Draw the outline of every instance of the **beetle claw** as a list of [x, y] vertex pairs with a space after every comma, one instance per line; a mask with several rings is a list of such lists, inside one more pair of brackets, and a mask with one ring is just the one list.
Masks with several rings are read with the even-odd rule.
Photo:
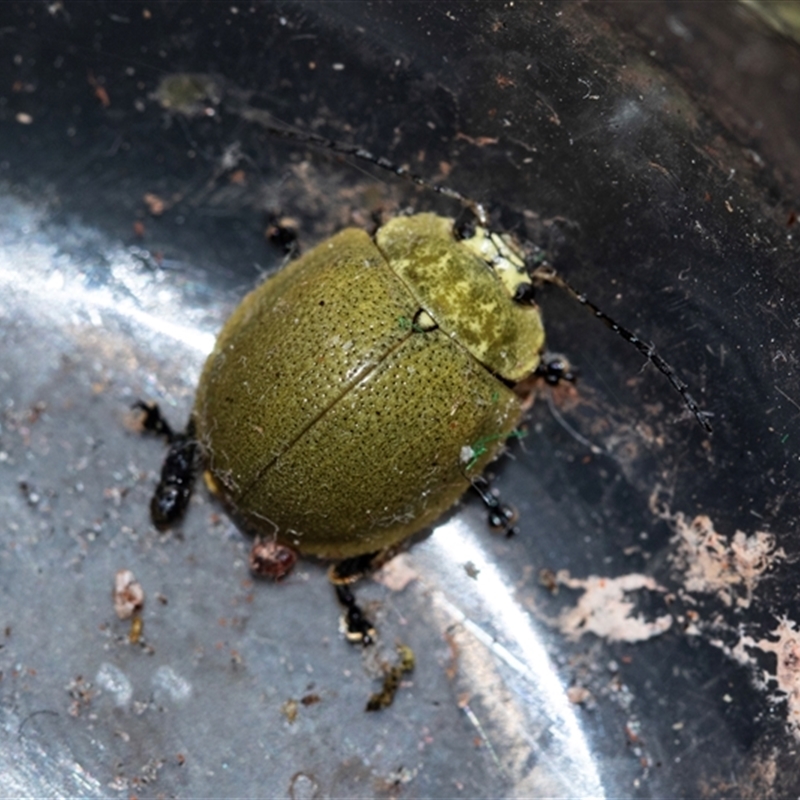
[[167, 443], [172, 443], [176, 436], [174, 431], [166, 419], [162, 414], [160, 408], [157, 403], [138, 400], [130, 407], [134, 410], [138, 410], [143, 412], [141, 423], [142, 430], [160, 436], [165, 436]]

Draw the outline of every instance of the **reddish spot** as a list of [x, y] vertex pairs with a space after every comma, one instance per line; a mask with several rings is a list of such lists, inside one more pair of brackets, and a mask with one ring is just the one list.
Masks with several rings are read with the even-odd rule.
[[630, 726], [626, 724], [625, 729], [625, 733], [630, 743], [635, 744], [641, 741], [638, 735]]
[[271, 578], [277, 581], [286, 576], [292, 569], [297, 559], [295, 551], [274, 541], [256, 540], [251, 550], [249, 560], [250, 571], [254, 576], [259, 577]]

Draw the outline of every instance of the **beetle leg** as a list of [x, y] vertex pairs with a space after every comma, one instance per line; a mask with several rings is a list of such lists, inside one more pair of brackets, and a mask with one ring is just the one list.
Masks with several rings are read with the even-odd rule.
[[348, 584], [334, 584], [338, 600], [345, 608], [344, 620], [346, 629], [345, 636], [351, 643], [360, 643], [365, 646], [372, 644], [375, 639], [376, 632], [371, 622], [365, 617]]
[[339, 602], [345, 607], [345, 636], [349, 641], [366, 645], [373, 643], [376, 633], [373, 625], [364, 615], [349, 587], [362, 577], [377, 570], [397, 553], [397, 548], [390, 548], [346, 559], [332, 565], [328, 571], [328, 578], [335, 588]]
[[546, 383], [552, 386], [557, 386], [561, 381], [575, 382], [578, 374], [577, 370], [569, 363], [568, 359], [561, 355], [553, 353], [544, 353], [541, 358], [540, 362], [535, 371], [535, 375], [544, 379]]
[[[399, 552], [397, 547], [390, 547], [383, 550], [343, 560], [331, 566], [328, 572], [329, 579], [334, 585], [338, 600], [346, 608], [343, 620], [346, 638], [352, 643], [366, 646], [375, 643], [376, 631], [357, 603], [351, 588], [351, 584], [366, 574], [377, 570]], [[400, 660], [393, 666], [384, 665], [385, 674], [381, 690], [371, 695], [366, 706], [366, 711], [379, 711], [391, 705], [404, 675], [413, 671], [415, 663], [414, 651], [408, 645], [398, 644], [397, 649]]]
[[175, 437], [174, 431], [162, 414], [157, 403], [147, 402], [138, 399], [132, 406], [132, 410], [139, 410], [143, 412], [141, 424], [144, 431], [165, 437], [167, 442], [171, 443]]
[[162, 467], [160, 479], [150, 503], [151, 518], [156, 528], [162, 531], [167, 529], [183, 517], [190, 499], [199, 466], [198, 444], [195, 438], [194, 424], [191, 419], [184, 433], [176, 434], [161, 413], [157, 404], [138, 401], [133, 408], [141, 409], [145, 414], [142, 424], [144, 429], [166, 438], [170, 446]]
[[150, 503], [151, 518], [156, 528], [163, 531], [182, 518], [188, 505], [196, 478], [198, 466], [198, 444], [194, 437], [194, 426], [190, 423], [185, 433], [174, 436], [162, 468], [160, 479]]
[[286, 221], [275, 214], [271, 214], [269, 218], [265, 235], [268, 241], [283, 255], [286, 262], [290, 261], [296, 258], [300, 255], [300, 245], [297, 232], [293, 225], [288, 224], [284, 224]]
[[472, 485], [486, 507], [488, 511], [488, 522], [491, 530], [503, 533], [508, 538], [514, 536], [518, 530], [515, 524], [518, 518], [518, 512], [511, 506], [503, 504], [485, 476], [472, 480]]
[[393, 549], [389, 557], [385, 556], [386, 551], [379, 551], [348, 558], [331, 565], [328, 572], [329, 579], [334, 585], [345, 584], [351, 584], [381, 567], [395, 551]]

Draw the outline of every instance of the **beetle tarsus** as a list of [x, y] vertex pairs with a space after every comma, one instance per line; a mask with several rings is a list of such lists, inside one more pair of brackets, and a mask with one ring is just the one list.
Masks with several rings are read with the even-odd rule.
[[160, 531], [166, 530], [181, 519], [184, 515], [190, 499], [195, 481], [199, 463], [198, 446], [195, 436], [194, 424], [191, 420], [184, 433], [176, 433], [162, 414], [158, 404], [139, 400], [132, 407], [144, 412], [142, 426], [145, 431], [164, 437], [170, 446], [162, 467], [159, 482], [154, 492], [150, 505], [151, 518], [154, 525]]
[[198, 445], [191, 431], [187, 430], [186, 434], [174, 435], [166, 458], [162, 467], [160, 479], [150, 503], [151, 518], [156, 528], [162, 531], [167, 529], [183, 517], [190, 500], [196, 476], [198, 463]]
[[345, 635], [348, 641], [366, 646], [373, 644], [375, 640], [376, 632], [371, 622], [364, 616], [363, 612], [357, 603], [351, 590], [347, 584], [335, 584], [336, 593], [339, 601], [345, 608]]
[[577, 371], [564, 356], [550, 353], [545, 353], [542, 357], [535, 374], [543, 378], [548, 385], [555, 386], [564, 381], [572, 383], [576, 381], [578, 373]]
[[486, 478], [481, 477], [472, 481], [472, 485], [486, 507], [488, 511], [488, 524], [493, 531], [504, 534], [507, 539], [519, 533], [516, 524], [519, 514], [512, 506], [503, 504], [491, 486]]

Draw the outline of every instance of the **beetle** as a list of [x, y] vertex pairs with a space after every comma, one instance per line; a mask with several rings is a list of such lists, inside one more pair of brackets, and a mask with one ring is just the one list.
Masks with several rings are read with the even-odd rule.
[[[335, 561], [329, 573], [345, 612], [348, 639], [369, 645], [375, 632], [357, 604], [348, 584], [386, 560], [455, 504], [470, 486], [478, 488], [494, 527], [513, 533], [514, 514], [482, 483], [481, 474], [519, 427], [525, 407], [524, 379], [539, 374], [552, 383], [572, 376], [562, 359], [545, 359], [545, 332], [535, 293], [539, 282], [557, 282], [636, 347], [665, 374], [706, 429], [711, 428], [683, 382], [652, 347], [612, 320], [551, 270], [535, 268], [511, 236], [491, 231], [482, 208], [457, 193], [410, 175], [411, 179], [466, 203], [456, 220], [428, 212], [395, 217], [370, 236], [361, 229], [347, 228], [295, 260], [250, 292], [226, 321], [204, 366], [186, 432], [175, 434], [154, 405], [142, 403], [146, 428], [165, 435], [171, 444], [150, 509], [156, 527], [166, 529], [183, 517], [198, 468], [203, 467], [209, 488], [241, 529], [271, 543], [258, 557], [259, 573], [281, 578], [293, 564], [291, 551]], [[403, 175], [406, 171], [359, 149], [306, 135], [304, 139], [345, 151]]]

